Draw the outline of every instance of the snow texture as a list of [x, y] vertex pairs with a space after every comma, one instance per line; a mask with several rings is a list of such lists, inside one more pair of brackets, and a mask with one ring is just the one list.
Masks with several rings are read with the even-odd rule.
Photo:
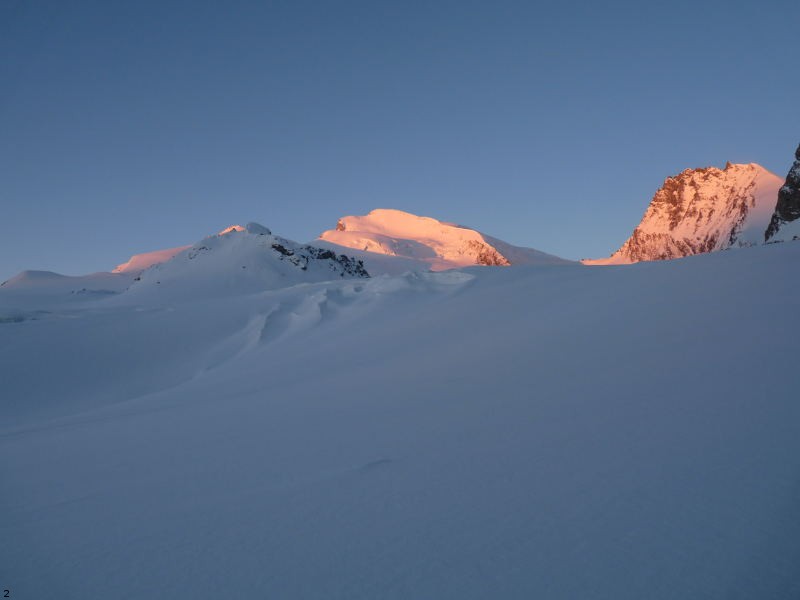
[[[272, 235], [237, 231], [208, 239], [147, 272], [130, 290], [101, 298], [51, 292], [61, 279], [28, 273], [28, 284], [0, 287], [0, 482], [0, 582], [18, 598], [433, 598], [784, 599], [800, 597], [800, 408], [796, 362], [800, 334], [793, 310], [800, 292], [800, 244], [779, 244], [671, 261], [598, 269], [569, 265], [421, 272], [369, 278], [345, 277], [323, 261], [306, 271], [276, 257]], [[256, 281], [274, 283], [285, 274], [288, 286], [254, 289], [254, 279], [223, 276], [224, 263], [259, 271]], [[7, 319], [23, 288], [30, 319]], [[163, 294], [170, 281], [188, 293]]]

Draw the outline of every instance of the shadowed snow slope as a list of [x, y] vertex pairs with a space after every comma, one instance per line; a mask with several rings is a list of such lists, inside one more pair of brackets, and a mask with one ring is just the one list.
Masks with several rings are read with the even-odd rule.
[[791, 312], [800, 293], [800, 244], [778, 244], [669, 261], [593, 270], [574, 265], [455, 271], [334, 280], [233, 296], [189, 295], [162, 306], [155, 294], [126, 295], [46, 310], [39, 319], [0, 323], [0, 363], [3, 367], [0, 425], [0, 580], [19, 598], [446, 598], [783, 599], [800, 597], [800, 447], [797, 367], [800, 329]]
[[[350, 216], [340, 219], [335, 230], [324, 231], [319, 240], [373, 254], [387, 255], [413, 261], [435, 271], [476, 265], [497, 266], [532, 264], [566, 264], [570, 262], [530, 248], [516, 247], [468, 228], [392, 209], [377, 209], [362, 217]], [[367, 269], [371, 267], [370, 260], [366, 258]]]
[[342, 255], [338, 255], [330, 250], [299, 244], [274, 235], [267, 228], [251, 222], [245, 228], [231, 227], [216, 235], [208, 237], [176, 255], [172, 258], [145, 271], [126, 292], [124, 302], [129, 302], [131, 298], [145, 296], [155, 301], [172, 301], [178, 298], [193, 298], [213, 296], [231, 296], [345, 277], [369, 277], [361, 262]]
[[781, 178], [756, 164], [729, 164], [723, 170], [715, 168], [689, 169], [674, 177], [667, 178], [652, 200], [641, 222], [621, 248], [609, 258], [585, 260], [584, 264], [622, 264], [645, 261], [670, 259], [735, 247], [747, 247], [763, 243], [764, 235], [776, 205]]
[[126, 273], [114, 273], [102, 272], [79, 276], [69, 276], [47, 271], [24, 271], [0, 284], [0, 310], [17, 309], [22, 312], [32, 308], [39, 309], [52, 305], [62, 306], [68, 304], [118, 294], [125, 290], [133, 281], [133, 275]]

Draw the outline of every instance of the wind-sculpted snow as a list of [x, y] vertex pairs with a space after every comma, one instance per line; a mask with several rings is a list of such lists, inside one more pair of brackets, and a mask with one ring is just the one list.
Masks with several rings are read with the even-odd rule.
[[[27, 309], [0, 305], [0, 326], [32, 321], [22, 337], [6, 348], [7, 356], [0, 355], [8, 369], [4, 379], [7, 387], [22, 390], [21, 394], [8, 397], [0, 406], [0, 417], [26, 421], [44, 414], [60, 414], [124, 400], [184, 382], [267, 344], [283, 343], [317, 327], [329, 326], [331, 321], [354, 320], [387, 303], [392, 304], [425, 294], [444, 295], [472, 280], [473, 276], [463, 272], [433, 273], [408, 272], [402, 276], [336, 280], [302, 284], [234, 296], [174, 296], [167, 307], [160, 295], [126, 294], [116, 297], [85, 297], [82, 301], [53, 306], [49, 293], [39, 297], [27, 296]], [[59, 391], [57, 396], [51, 395], [54, 385]], [[45, 378], [41, 369], [49, 369]]]
[[265, 344], [280, 344], [318, 326], [326, 325], [329, 320], [352, 322], [363, 317], [387, 302], [394, 303], [392, 296], [397, 295], [407, 299], [408, 295], [431, 294], [445, 296], [472, 280], [474, 276], [463, 272], [443, 273], [427, 273], [409, 272], [397, 277], [383, 276], [360, 282], [333, 282], [312, 286], [303, 286], [261, 294], [252, 300], [254, 306], [260, 306], [244, 327], [213, 347], [204, 361], [205, 371], [255, 350]]
[[783, 599], [800, 597], [800, 446], [796, 367], [800, 328], [786, 313], [800, 293], [800, 244], [778, 244], [676, 260], [594, 270], [573, 265], [451, 271], [314, 282], [249, 293], [174, 296], [169, 304], [129, 294], [49, 308], [51, 317], [0, 324], [0, 363], [3, 367], [0, 425], [0, 581], [18, 598], [445, 598]]

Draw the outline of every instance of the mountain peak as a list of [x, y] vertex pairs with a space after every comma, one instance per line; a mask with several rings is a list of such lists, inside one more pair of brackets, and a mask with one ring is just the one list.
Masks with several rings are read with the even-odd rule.
[[787, 175], [784, 185], [780, 188], [776, 206], [765, 234], [765, 241], [780, 241], [800, 238], [800, 144], [795, 152], [795, 160]]
[[370, 277], [361, 262], [327, 249], [297, 243], [272, 234], [268, 228], [256, 223], [249, 223], [244, 227], [236, 225], [226, 228], [218, 234], [210, 236], [142, 272], [126, 294], [139, 299], [143, 294], [157, 298], [222, 296], [253, 293], [299, 284], [354, 277]]
[[240, 232], [245, 231], [245, 228], [240, 225], [231, 225], [220, 231], [217, 235], [222, 236], [232, 233]]
[[724, 169], [709, 167], [685, 170], [675, 176], [666, 178], [661, 188], [657, 191], [640, 223], [626, 242], [610, 258], [583, 261], [587, 264], [623, 264], [644, 261], [669, 259], [734, 247], [749, 246], [761, 243], [764, 231], [770, 218], [781, 179], [756, 163], [734, 164], [729, 162]]
[[251, 234], [258, 235], [272, 235], [271, 230], [257, 223], [253, 222], [248, 222], [244, 228], [246, 232]]
[[564, 263], [568, 261], [528, 248], [516, 247], [466, 227], [395, 209], [377, 208], [362, 216], [346, 216], [339, 219], [335, 228], [322, 233], [319, 239], [335, 245], [367, 253], [385, 255], [414, 260], [435, 271], [476, 265], [491, 266], [508, 266], [514, 264], [525, 264]]
[[217, 235], [222, 236], [232, 233], [237, 233], [242, 232], [259, 235], [272, 235], [272, 231], [258, 223], [252, 222], [248, 222], [245, 226], [237, 225], [232, 225], [220, 231]]

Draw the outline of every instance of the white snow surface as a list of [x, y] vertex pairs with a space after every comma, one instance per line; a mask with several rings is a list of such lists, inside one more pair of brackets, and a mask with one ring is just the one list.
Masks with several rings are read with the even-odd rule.
[[[177, 247], [148, 252], [134, 255], [125, 263], [119, 265], [113, 269], [112, 273], [132, 273], [136, 276], [146, 269], [154, 265], [164, 263], [179, 253], [190, 248], [191, 244]], [[243, 232], [249, 229], [240, 225], [231, 225], [220, 231], [217, 235], [222, 236], [232, 232]], [[248, 224], [251, 233], [271, 233], [268, 229], [258, 224], [250, 223]]]
[[69, 276], [47, 271], [24, 271], [0, 284], [0, 310], [5, 309], [7, 318], [9, 309], [16, 309], [19, 314], [26, 314], [31, 309], [41, 309], [49, 305], [62, 306], [67, 304], [84, 302], [88, 299], [94, 299], [118, 294], [125, 290], [133, 281], [133, 275], [129, 273], [115, 273], [101, 272], [79, 276]]
[[[775, 244], [733, 252], [600, 270], [571, 265], [462, 270], [312, 282], [253, 292], [245, 279], [234, 295], [212, 292], [235, 284], [219, 278], [213, 259], [201, 286], [199, 264], [179, 255], [160, 269], [198, 269], [183, 281], [193, 294], [132, 293], [53, 304], [51, 294], [26, 296], [27, 319], [8, 318], [15, 290], [0, 287], [0, 482], [0, 582], [17, 598], [434, 598], [783, 599], [800, 597], [800, 407], [797, 368], [800, 328], [792, 310], [800, 293], [800, 244]], [[216, 239], [234, 261], [250, 233], [236, 232]]]
[[[319, 239], [344, 248], [355, 249], [366, 253], [392, 256], [404, 259], [413, 266], [422, 265], [434, 271], [477, 265], [565, 264], [570, 262], [531, 248], [518, 247], [465, 227], [393, 209], [375, 209], [365, 216], [347, 216], [340, 219], [336, 229], [323, 232]], [[382, 262], [391, 272], [395, 263]], [[370, 260], [367, 256], [364, 263], [370, 268]], [[340, 248], [338, 252], [347, 252]]]
[[[287, 287], [355, 275], [347, 269], [356, 265], [356, 261], [318, 248], [307, 246], [273, 235], [269, 229], [256, 223], [248, 223], [245, 227], [233, 226], [206, 238], [182, 251], [167, 261], [144, 271], [128, 290], [122, 302], [128, 302], [130, 297], [143, 297], [150, 301], [169, 302], [179, 299], [222, 295], [229, 296]], [[320, 253], [326, 254], [323, 258], [316, 257]]]
[[642, 220], [628, 240], [609, 258], [583, 260], [585, 264], [597, 265], [612, 264], [627, 264], [641, 261], [671, 259], [706, 252], [764, 244], [764, 235], [776, 205], [778, 192], [783, 182], [781, 178], [757, 164], [728, 164], [725, 169], [710, 167], [702, 169], [688, 169], [677, 176], [668, 178], [652, 200]]
[[769, 243], [784, 242], [796, 241], [800, 240], [800, 219], [794, 221], [782, 223], [778, 230], [770, 239]]

